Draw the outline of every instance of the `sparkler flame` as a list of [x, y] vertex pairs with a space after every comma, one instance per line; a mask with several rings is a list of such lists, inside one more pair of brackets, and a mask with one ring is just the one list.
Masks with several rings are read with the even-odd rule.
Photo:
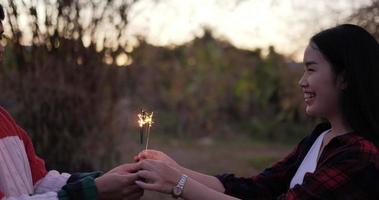
[[150, 128], [154, 122], [153, 121], [153, 112], [151, 113], [150, 114], [142, 110], [142, 112], [138, 114], [138, 119], [139, 117], [138, 123], [140, 127], [142, 127], [147, 124]]
[[147, 130], [147, 134], [146, 151], [147, 149], [149, 144], [150, 130], [151, 127], [154, 122], [153, 121], [153, 112], [150, 113], [150, 114], [143, 110], [138, 115], [138, 119], [139, 117], [138, 123], [140, 128], [141, 140], [141, 145], [143, 142], [143, 129], [145, 129]]

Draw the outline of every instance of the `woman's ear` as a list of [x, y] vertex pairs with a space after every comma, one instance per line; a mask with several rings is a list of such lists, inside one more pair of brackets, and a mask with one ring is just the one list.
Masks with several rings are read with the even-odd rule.
[[336, 80], [337, 88], [341, 90], [345, 90], [347, 87], [347, 82], [345, 76], [345, 72], [338, 74], [336, 78], [337, 78]]

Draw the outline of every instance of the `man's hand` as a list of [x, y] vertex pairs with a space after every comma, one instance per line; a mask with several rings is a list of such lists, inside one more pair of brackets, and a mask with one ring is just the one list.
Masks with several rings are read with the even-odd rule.
[[107, 173], [102, 176], [95, 179], [95, 183], [97, 187], [99, 199], [107, 199], [111, 200], [122, 199], [133, 200], [140, 199], [143, 195], [143, 189], [136, 185], [135, 181], [139, 179], [139, 176], [135, 173], [137, 170], [137, 164], [125, 164], [117, 167], [113, 169]]

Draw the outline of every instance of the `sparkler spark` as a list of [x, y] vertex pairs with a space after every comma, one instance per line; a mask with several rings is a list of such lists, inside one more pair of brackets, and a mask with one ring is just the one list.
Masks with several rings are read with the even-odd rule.
[[150, 113], [150, 114], [143, 110], [138, 115], [138, 119], [139, 117], [138, 123], [140, 127], [140, 143], [143, 144], [144, 129], [146, 129], [147, 133], [146, 150], [147, 150], [149, 143], [150, 131], [151, 127], [154, 122], [153, 121], [153, 112]]

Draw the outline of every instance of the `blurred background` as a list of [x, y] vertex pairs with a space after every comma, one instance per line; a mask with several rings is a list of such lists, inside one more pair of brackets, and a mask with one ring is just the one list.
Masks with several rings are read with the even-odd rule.
[[[379, 0], [318, 0], [314, 1], [300, 0], [91, 0], [0, 0], [5, 12], [4, 28], [5, 36], [1, 41], [6, 48], [0, 71], [0, 105], [6, 108], [30, 135], [38, 153], [46, 162], [48, 168], [69, 172], [95, 170], [108, 170], [120, 163], [131, 162], [134, 155], [145, 148], [139, 142], [139, 131], [137, 114], [142, 109], [154, 112], [154, 123], [151, 131], [150, 148], [165, 151], [183, 165], [207, 173], [214, 174], [231, 171], [243, 176], [253, 175], [286, 155], [300, 139], [309, 133], [318, 120], [305, 116], [302, 94], [297, 83], [303, 71], [302, 58], [304, 49], [312, 35], [323, 29], [342, 23], [352, 23], [361, 25], [379, 38]], [[147, 193], [145, 199], [167, 198], [156, 194]]]

